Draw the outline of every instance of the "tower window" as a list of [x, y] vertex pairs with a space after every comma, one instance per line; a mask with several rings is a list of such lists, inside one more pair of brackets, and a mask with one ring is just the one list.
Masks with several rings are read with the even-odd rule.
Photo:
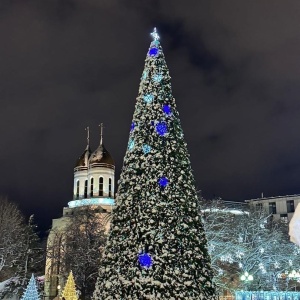
[[79, 180], [77, 181], [76, 192], [76, 199], [79, 199]]
[[113, 179], [109, 178], [109, 197], [112, 197], [112, 180]]
[[94, 181], [94, 178], [91, 178], [91, 189], [90, 196], [93, 197]]
[[99, 196], [103, 196], [103, 177], [99, 177]]
[[84, 194], [84, 198], [87, 198], [88, 182], [88, 180], [85, 180]]

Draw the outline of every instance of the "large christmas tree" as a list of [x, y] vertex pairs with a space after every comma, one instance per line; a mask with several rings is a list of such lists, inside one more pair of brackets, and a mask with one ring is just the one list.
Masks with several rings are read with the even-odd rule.
[[194, 179], [176, 105], [172, 93], [169, 73], [156, 29], [152, 34], [153, 40], [148, 51], [142, 76], [130, 133], [129, 142], [119, 183], [116, 206], [113, 212], [111, 229], [100, 270], [93, 299], [177, 299], [203, 299], [207, 300], [216, 299], [214, 287], [212, 283], [212, 273], [203, 226], [200, 217]]

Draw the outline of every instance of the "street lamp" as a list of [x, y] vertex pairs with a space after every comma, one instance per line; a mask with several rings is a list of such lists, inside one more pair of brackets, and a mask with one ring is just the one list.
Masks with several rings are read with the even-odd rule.
[[57, 292], [58, 290], [57, 294], [59, 299], [60, 299], [60, 291], [61, 287], [59, 284], [57, 287]]
[[241, 275], [240, 279], [243, 281], [249, 282], [247, 281], [253, 281], [253, 276], [246, 271], [245, 271], [243, 275]]
[[299, 279], [300, 277], [300, 273], [294, 270], [292, 270], [292, 272], [288, 274], [288, 277], [292, 279]]
[[[300, 277], [300, 273], [297, 271], [293, 270], [288, 274], [288, 278], [293, 280], [297, 280], [298, 281]], [[295, 292], [297, 289], [297, 285], [295, 282]]]

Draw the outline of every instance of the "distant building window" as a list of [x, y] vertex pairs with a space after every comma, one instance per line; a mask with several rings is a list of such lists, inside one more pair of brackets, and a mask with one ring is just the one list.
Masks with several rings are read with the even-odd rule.
[[276, 214], [277, 213], [276, 208], [276, 202], [269, 202], [269, 213], [272, 214]]
[[94, 178], [91, 178], [91, 189], [90, 196], [93, 197], [94, 181]]
[[109, 178], [109, 197], [112, 197], [112, 180], [113, 179]]
[[103, 177], [100, 177], [99, 180], [99, 196], [103, 196]]
[[85, 180], [84, 194], [84, 198], [87, 198], [88, 182], [88, 180]]
[[77, 181], [76, 192], [76, 199], [79, 199], [79, 180]]
[[294, 204], [294, 200], [288, 200], [287, 203], [287, 212], [289, 213], [293, 213], [295, 211]]
[[256, 209], [258, 210], [262, 210], [263, 207], [262, 203], [256, 203]]
[[280, 214], [280, 220], [285, 223], [288, 223], [288, 215], [286, 214]]

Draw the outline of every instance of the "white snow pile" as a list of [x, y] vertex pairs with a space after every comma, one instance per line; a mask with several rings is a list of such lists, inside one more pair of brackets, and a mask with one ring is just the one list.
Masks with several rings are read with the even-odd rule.
[[292, 218], [289, 224], [289, 231], [290, 239], [291, 241], [299, 246], [300, 246], [300, 205], [297, 205], [296, 209]]

